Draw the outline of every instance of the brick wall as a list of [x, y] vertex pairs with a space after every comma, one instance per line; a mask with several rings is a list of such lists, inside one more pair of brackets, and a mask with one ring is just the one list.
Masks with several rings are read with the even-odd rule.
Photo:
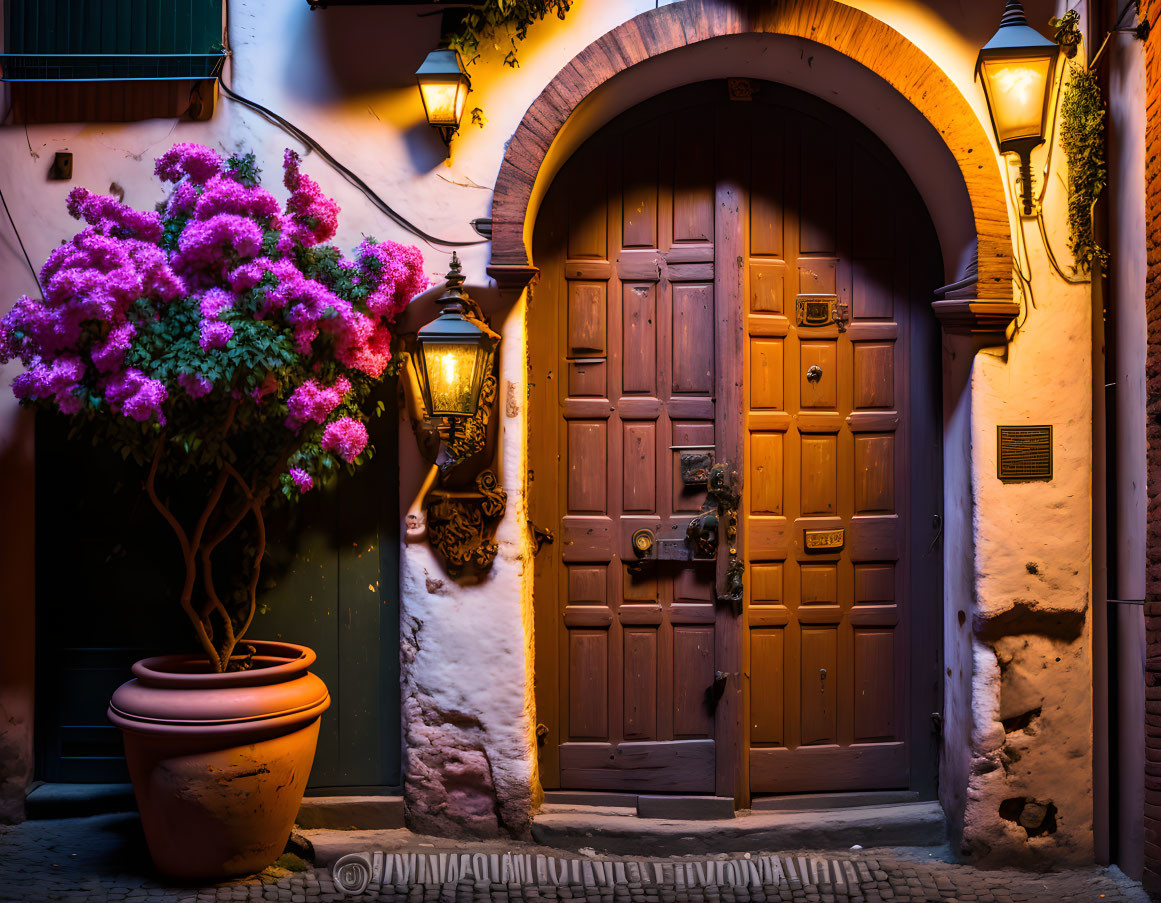
[[[1148, 327], [1147, 365], [1147, 414], [1148, 472], [1146, 620], [1147, 640], [1146, 695], [1145, 883], [1152, 891], [1161, 891], [1161, 46], [1156, 39], [1145, 42], [1147, 91], [1146, 154], [1146, 237], [1147, 255], [1146, 312]], [[1141, 19], [1154, 22], [1161, 11], [1161, 0], [1142, 0]]]

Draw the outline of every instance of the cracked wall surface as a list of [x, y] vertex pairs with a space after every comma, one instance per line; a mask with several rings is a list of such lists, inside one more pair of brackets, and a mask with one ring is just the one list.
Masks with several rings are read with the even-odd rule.
[[[1025, 315], [1006, 349], [986, 348], [976, 353], [971, 378], [971, 447], [973, 578], [968, 615], [956, 629], [971, 648], [971, 705], [960, 717], [968, 717], [969, 757], [961, 840], [961, 853], [981, 863], [1037, 866], [1093, 860], [1091, 583], [1092, 579], [1091, 475], [1092, 469], [1091, 298], [1088, 284], [1063, 286], [1053, 274], [1042, 247], [1030, 242], [1028, 267], [1033, 277]], [[1051, 481], [1002, 484], [997, 475], [997, 426], [1003, 424], [1051, 424], [1054, 472]], [[1044, 202], [1049, 218], [1066, 202], [1065, 191], [1047, 191]]]

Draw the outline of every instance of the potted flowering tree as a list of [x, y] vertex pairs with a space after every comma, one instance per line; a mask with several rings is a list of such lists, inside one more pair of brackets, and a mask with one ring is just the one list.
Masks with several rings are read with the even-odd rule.
[[[326, 243], [335, 234], [339, 209], [300, 168], [299, 155], [287, 150], [284, 161], [285, 206], [261, 186], [252, 154], [227, 158], [199, 144], [177, 144], [156, 161], [155, 174], [173, 187], [156, 212], [143, 212], [78, 187], [69, 195], [68, 210], [88, 225], [50, 255], [39, 276], [44, 299], [21, 298], [0, 322], [0, 359], [24, 362], [12, 388], [22, 402], [58, 412], [142, 468], [144, 492], [174, 535], [185, 573], [178, 600], [202, 653], [141, 660], [110, 702], [109, 716], [124, 732], [127, 758], [152, 855], [161, 871], [182, 878], [213, 878], [259, 871], [280, 853], [301, 800], [314, 753], [320, 715], [330, 703], [325, 685], [308, 670], [315, 653], [290, 643], [248, 640], [266, 545], [265, 511], [279, 497], [292, 501], [343, 469], [354, 469], [371, 457], [366, 428], [370, 391], [389, 369], [393, 320], [427, 283], [417, 248], [366, 239], [349, 259]], [[225, 577], [215, 571], [215, 552], [231, 566]]]

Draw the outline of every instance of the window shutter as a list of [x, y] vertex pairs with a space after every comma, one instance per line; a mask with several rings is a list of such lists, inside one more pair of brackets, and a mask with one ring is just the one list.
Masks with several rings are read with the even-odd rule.
[[212, 110], [216, 86], [213, 81], [223, 59], [223, 0], [4, 0], [4, 53], [0, 55], [0, 79], [11, 83], [14, 117], [23, 122], [112, 120], [117, 121], [188, 114], [207, 119]]

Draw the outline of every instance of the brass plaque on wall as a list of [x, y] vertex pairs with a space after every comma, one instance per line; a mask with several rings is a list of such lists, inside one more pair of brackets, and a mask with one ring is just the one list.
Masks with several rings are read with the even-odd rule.
[[1052, 425], [1035, 426], [998, 426], [998, 478], [1005, 482], [1051, 481], [1053, 472]]
[[833, 530], [804, 530], [805, 547], [807, 551], [835, 551], [843, 549], [845, 529], [835, 529]]

